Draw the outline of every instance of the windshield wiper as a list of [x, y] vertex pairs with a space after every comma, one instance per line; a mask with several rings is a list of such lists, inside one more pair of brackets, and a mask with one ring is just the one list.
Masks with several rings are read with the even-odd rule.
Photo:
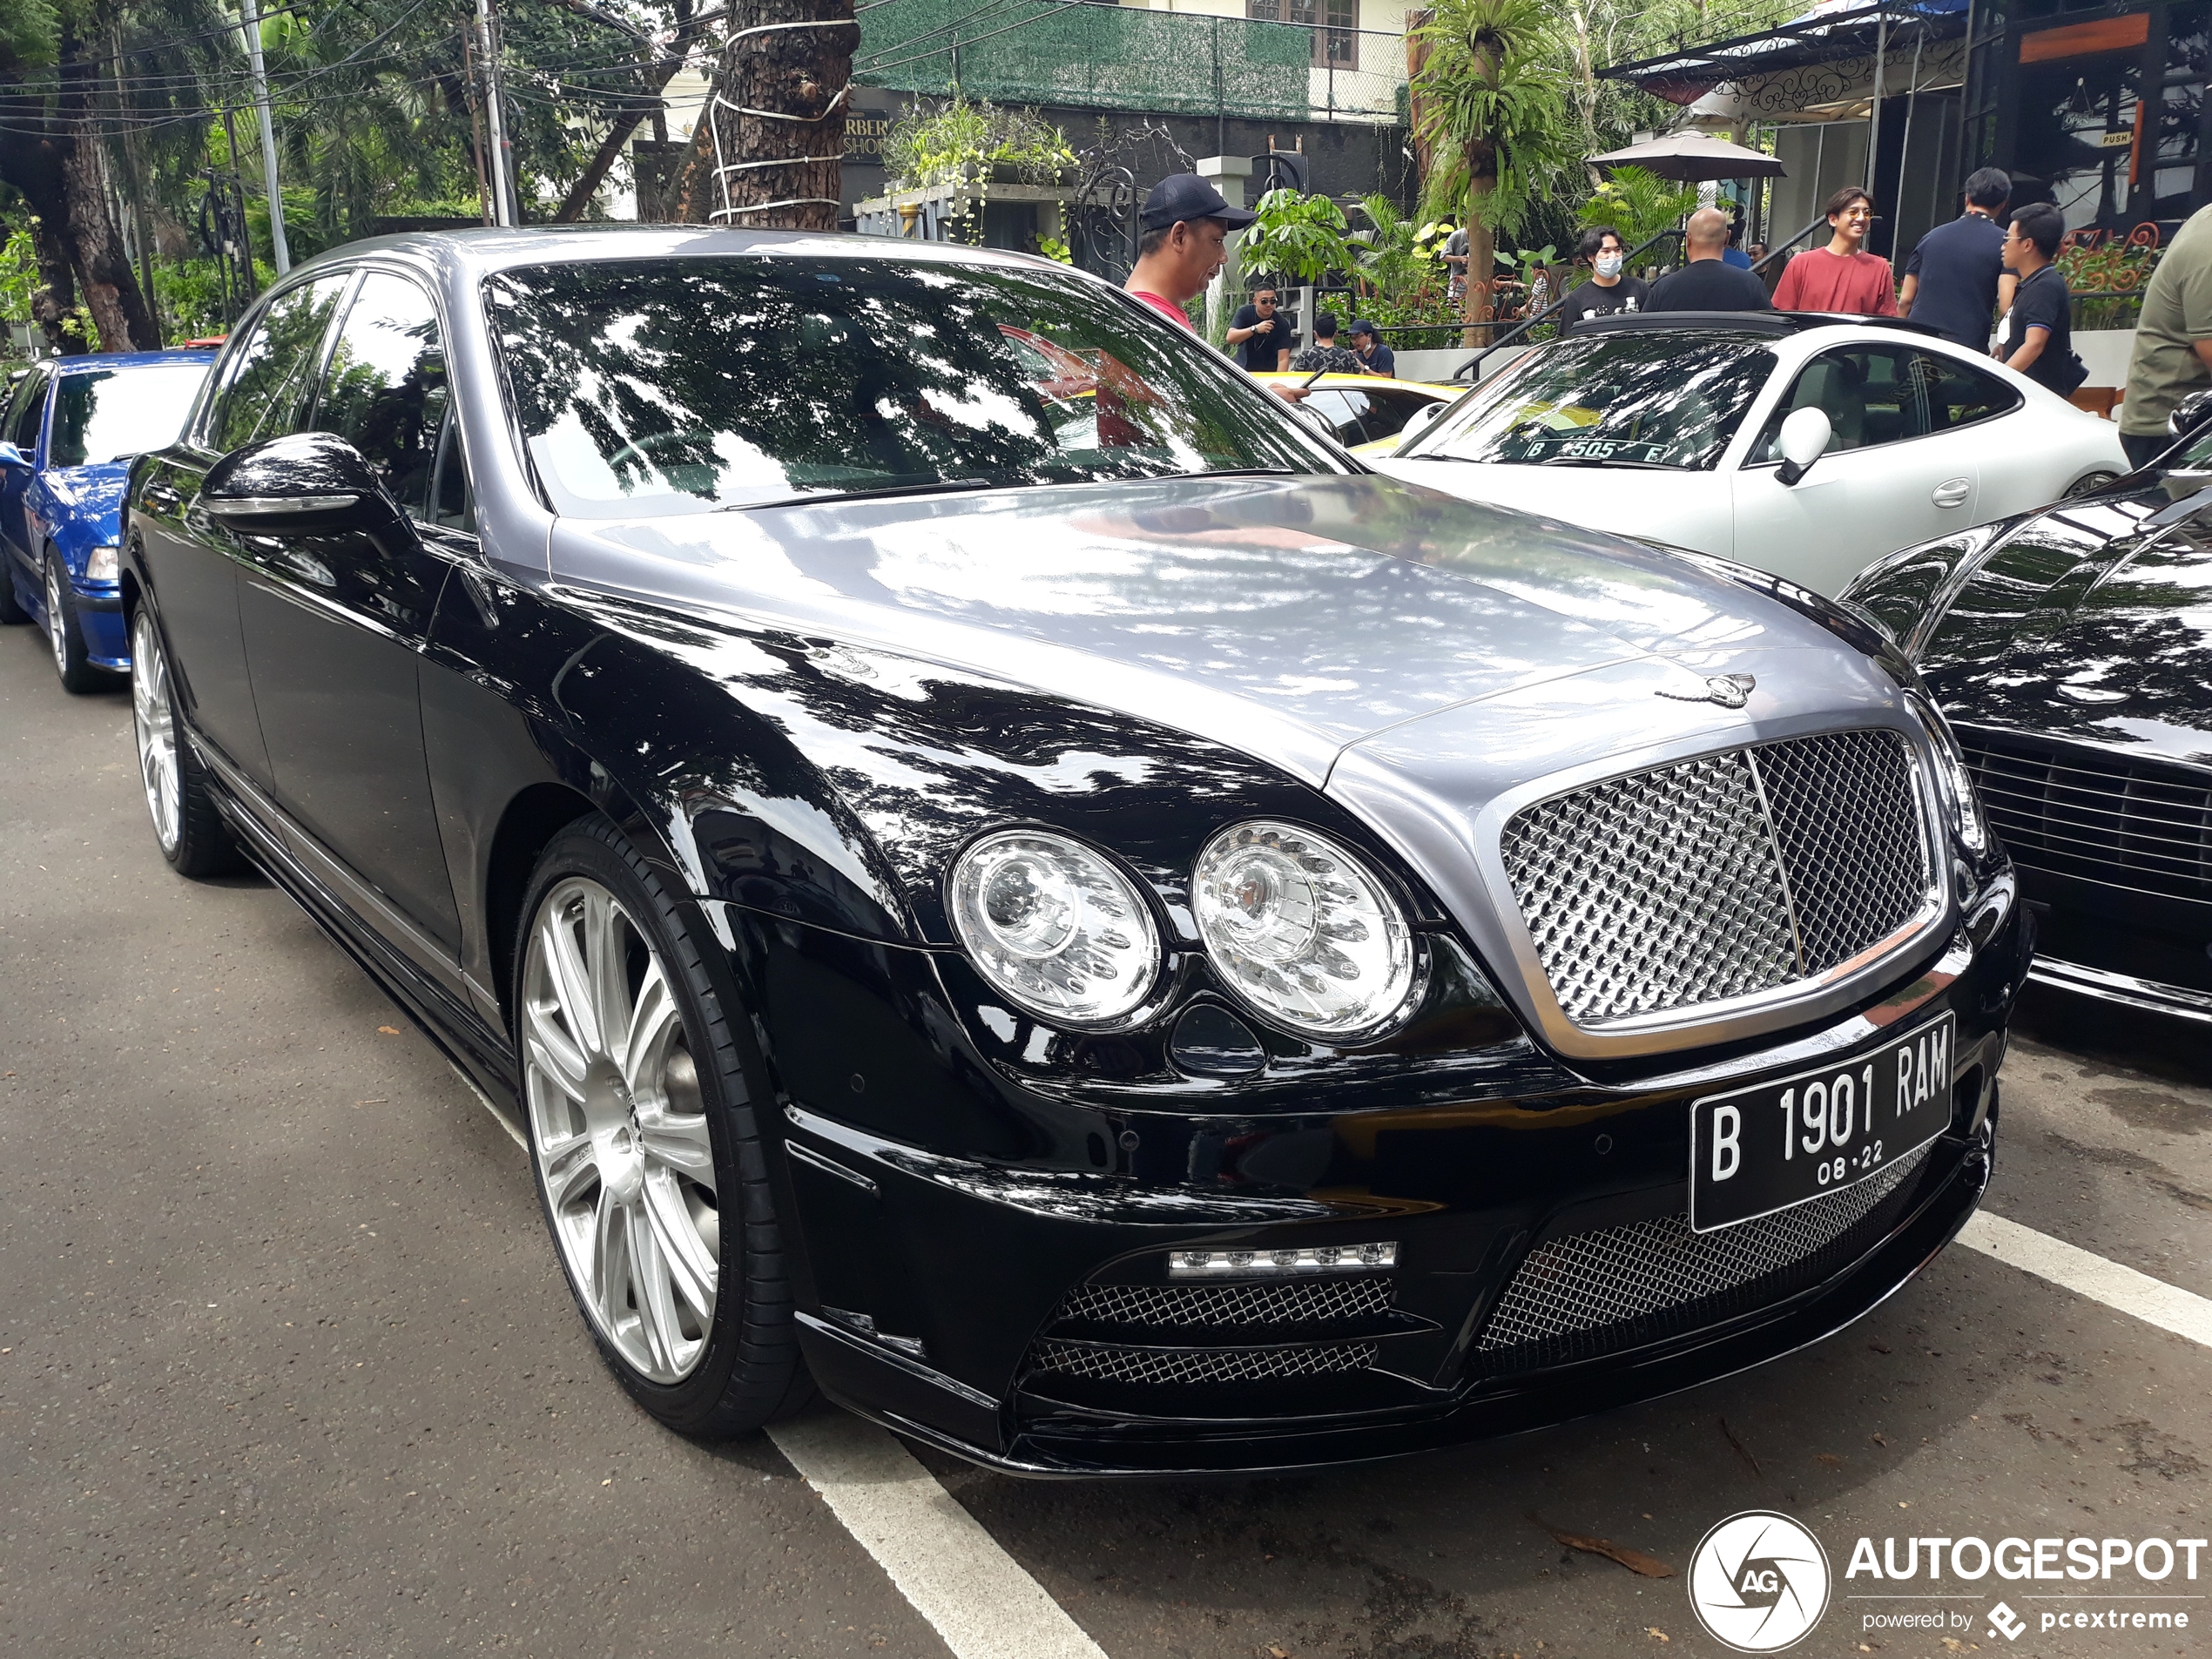
[[1024, 482], [964, 478], [887, 485], [853, 489], [820, 490], [764, 500], [730, 503], [717, 509], [723, 512], [809, 504], [1018, 487]]
[[1576, 455], [1560, 455], [1543, 459], [1535, 464], [1548, 466], [1620, 467], [1635, 469], [1674, 471], [1676, 468], [1662, 463], [1622, 458]]

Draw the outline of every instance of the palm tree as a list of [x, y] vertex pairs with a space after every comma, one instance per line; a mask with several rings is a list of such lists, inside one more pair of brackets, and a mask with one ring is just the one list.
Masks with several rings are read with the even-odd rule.
[[1576, 159], [1575, 129], [1555, 58], [1551, 16], [1541, 0], [1437, 0], [1416, 31], [1426, 53], [1413, 81], [1416, 127], [1435, 165], [1429, 194], [1449, 192], [1457, 206], [1462, 198], [1468, 235], [1468, 278], [1463, 311], [1466, 345], [1482, 345], [1489, 314], [1496, 233], [1517, 231], [1534, 198]]

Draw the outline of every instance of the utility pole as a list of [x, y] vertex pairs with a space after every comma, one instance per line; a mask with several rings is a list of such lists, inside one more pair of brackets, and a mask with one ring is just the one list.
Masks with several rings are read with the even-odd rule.
[[489, 161], [496, 225], [510, 227], [516, 222], [509, 153], [502, 99], [492, 0], [476, 0], [478, 51], [485, 68], [487, 115], [489, 129]]
[[291, 268], [280, 194], [276, 147], [260, 36], [260, 17], [255, 0], [240, 0], [242, 22], [259, 118], [274, 266], [280, 279]]

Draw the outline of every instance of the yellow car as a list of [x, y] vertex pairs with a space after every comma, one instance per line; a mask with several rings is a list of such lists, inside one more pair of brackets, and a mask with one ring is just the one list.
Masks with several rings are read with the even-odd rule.
[[[1406, 428], [1419, 417], [1422, 424], [1470, 388], [1465, 385], [1420, 382], [1345, 373], [1325, 373], [1315, 381], [1305, 407], [1319, 413], [1334, 428], [1341, 443], [1364, 457], [1389, 453], [1396, 448]], [[1305, 374], [1256, 374], [1253, 378], [1266, 384], [1302, 385], [1311, 377]]]

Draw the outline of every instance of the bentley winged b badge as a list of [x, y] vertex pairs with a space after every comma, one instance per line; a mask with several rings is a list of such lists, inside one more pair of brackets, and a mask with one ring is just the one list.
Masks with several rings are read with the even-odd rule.
[[1706, 678], [1697, 691], [1657, 689], [1654, 694], [1671, 700], [1691, 701], [1708, 701], [1726, 709], [1737, 709], [1745, 706], [1750, 693], [1757, 687], [1756, 677], [1747, 672]]

